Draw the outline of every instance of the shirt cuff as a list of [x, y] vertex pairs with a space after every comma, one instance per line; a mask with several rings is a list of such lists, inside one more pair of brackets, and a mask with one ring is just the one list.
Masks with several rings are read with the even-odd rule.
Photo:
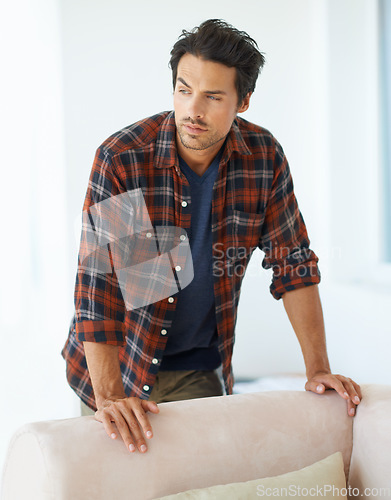
[[321, 278], [321, 274], [315, 260], [302, 263], [292, 268], [290, 272], [282, 276], [274, 277], [270, 289], [271, 293], [276, 300], [279, 300], [285, 292], [301, 288], [305, 286], [309, 286], [320, 283]]
[[101, 320], [97, 321], [91, 320], [86, 320], [84, 321], [76, 322], [75, 326], [76, 338], [79, 342], [87, 341], [92, 342], [99, 342], [116, 346], [126, 346], [125, 326], [122, 322], [110, 320]]

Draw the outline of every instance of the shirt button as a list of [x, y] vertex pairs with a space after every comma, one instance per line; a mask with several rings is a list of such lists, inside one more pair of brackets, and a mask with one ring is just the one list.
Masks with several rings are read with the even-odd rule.
[[176, 271], [180, 271], [181, 270], [181, 266], [177, 265], [175, 268]]
[[174, 298], [173, 297], [169, 297], [168, 300], [169, 303], [173, 303], [174, 302]]
[[166, 335], [167, 334], [167, 330], [163, 329], [162, 328], [161, 333], [162, 335]]
[[149, 232], [147, 232], [146, 235], [147, 238], [149, 238], [153, 235]]
[[181, 205], [182, 203], [182, 207], [185, 207], [189, 204], [185, 201], [182, 201]]
[[181, 236], [180, 234], [180, 240], [182, 241], [186, 240], [186, 236], [182, 234]]
[[153, 365], [154, 364], [158, 364], [158, 359], [154, 358], [152, 360]]
[[148, 385], [144, 385], [143, 388], [144, 391], [149, 391], [150, 387]]

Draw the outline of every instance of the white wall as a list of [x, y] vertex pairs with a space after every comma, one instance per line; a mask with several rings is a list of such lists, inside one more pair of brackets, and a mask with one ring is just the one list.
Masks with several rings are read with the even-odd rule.
[[[306, 146], [300, 151], [288, 150], [298, 199], [309, 230], [312, 246], [320, 259], [319, 264], [322, 274], [320, 289], [325, 319], [329, 355], [333, 371], [349, 376], [360, 383], [391, 383], [388, 358], [391, 346], [391, 330], [388, 313], [391, 302], [391, 267], [381, 262], [383, 237], [381, 229], [382, 183], [379, 148], [379, 95], [377, 2], [370, 0], [330, 0], [326, 2], [310, 2], [306, 10], [308, 22], [301, 15], [300, 35], [303, 45], [308, 47], [308, 55], [311, 65], [301, 76], [306, 93], [296, 104], [288, 101], [289, 131], [282, 141], [291, 148], [291, 141], [305, 141]], [[235, 355], [236, 372], [244, 376], [264, 375], [271, 372], [304, 371], [304, 366], [294, 334], [280, 304], [276, 305], [262, 295], [261, 302], [267, 305], [259, 318], [259, 294], [255, 293], [258, 278], [249, 277], [242, 298]], [[295, 128], [295, 118], [301, 114], [306, 116], [305, 124]], [[296, 38], [290, 38], [292, 45], [298, 46]], [[299, 23], [299, 19], [291, 17], [295, 26]], [[305, 106], [300, 112], [299, 105]]]
[[0, 471], [9, 438], [14, 431], [26, 422], [68, 417], [77, 411], [73, 396], [67, 388], [64, 366], [60, 354], [69, 321], [69, 309], [65, 306], [72, 291], [68, 267], [67, 211], [64, 186], [66, 181], [64, 155], [62, 101], [62, 79], [59, 10], [56, 0], [17, 0], [2, 6], [2, 27], [0, 31], [0, 61], [2, 73], [0, 84], [0, 132], [1, 192], [0, 201], [1, 223], [0, 352], [0, 376], [1, 392], [0, 415]]
[[[268, 61], [261, 75], [249, 111], [243, 116], [269, 129], [282, 144], [290, 162], [296, 193], [322, 273], [321, 292], [332, 368], [361, 382], [391, 383], [391, 375], [387, 367], [391, 331], [386, 316], [391, 303], [391, 280], [387, 266], [380, 264], [381, 246], [379, 187], [381, 181], [378, 150], [377, 33], [376, 0], [244, 0], [237, 2], [199, 0], [195, 7], [175, 0], [142, 2], [125, 0], [39, 0], [19, 0], [7, 4], [7, 30], [1, 32], [2, 66], [12, 79], [4, 80], [0, 98], [5, 113], [2, 154], [3, 197], [2, 201], [3, 233], [7, 235], [3, 260], [3, 283], [1, 301], [1, 373], [2, 401], [6, 401], [6, 413], [2, 409], [0, 463], [8, 437], [22, 422], [77, 416], [79, 402], [65, 382], [65, 364], [60, 354], [72, 312], [73, 292], [77, 255], [73, 226], [80, 214], [95, 150], [107, 136], [140, 118], [172, 107], [171, 73], [168, 67], [169, 51], [183, 27], [189, 29], [208, 18], [221, 17], [256, 38]], [[237, 377], [253, 377], [271, 373], [304, 371], [299, 346], [280, 301], [274, 301], [269, 292], [270, 274], [260, 268], [262, 253], [254, 254], [242, 290], [233, 367]], [[20, 227], [30, 230], [20, 237]]]

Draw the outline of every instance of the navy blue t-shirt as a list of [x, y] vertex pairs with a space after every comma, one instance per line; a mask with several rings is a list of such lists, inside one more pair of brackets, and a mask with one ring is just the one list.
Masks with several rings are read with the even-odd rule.
[[191, 225], [189, 233], [189, 242], [191, 250], [194, 269], [194, 278], [188, 286], [178, 292], [175, 314], [168, 336], [165, 352], [159, 370], [213, 370], [220, 366], [221, 360], [217, 347], [218, 343], [213, 284], [212, 253], [211, 215], [213, 192], [213, 186], [217, 176], [222, 152], [222, 148], [211, 164], [201, 177], [197, 174], [179, 156], [179, 166], [189, 182], [191, 197]]

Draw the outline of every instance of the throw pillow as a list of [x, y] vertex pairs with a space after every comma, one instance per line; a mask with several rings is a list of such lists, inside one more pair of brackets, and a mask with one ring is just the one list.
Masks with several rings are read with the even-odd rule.
[[347, 498], [346, 483], [342, 453], [337, 452], [324, 459], [302, 469], [277, 476], [242, 482], [214, 486], [202, 489], [195, 489], [159, 498], [154, 500], [252, 500], [259, 498], [274, 498], [292, 500], [292, 498], [308, 500], [312, 497], [333, 500]]

